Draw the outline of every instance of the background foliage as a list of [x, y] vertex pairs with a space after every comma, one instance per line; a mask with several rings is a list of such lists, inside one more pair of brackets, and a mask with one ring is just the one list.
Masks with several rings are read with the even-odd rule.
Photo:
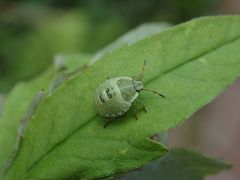
[[52, 61], [52, 57], [57, 53], [69, 53], [79, 51], [86, 53], [91, 53], [95, 52], [110, 42], [124, 32], [144, 22], [159, 21], [166, 21], [175, 24], [189, 19], [193, 17], [207, 14], [214, 14], [214, 11], [208, 11], [219, 2], [215, 0], [192, 1], [188, 0], [181, 1], [173, 0], [169, 1], [165, 0], [153, 0], [147, 1], [143, 0], [135, 1], [108, 0], [98, 1], [94, 0], [68, 1], [64, 0], [58, 1], [40, 1], [36, 0], [6, 1], [1, 1], [0, 26], [0, 75], [1, 79], [0, 84], [0, 89], [4, 90], [5, 92], [19, 80], [27, 80], [43, 71]]

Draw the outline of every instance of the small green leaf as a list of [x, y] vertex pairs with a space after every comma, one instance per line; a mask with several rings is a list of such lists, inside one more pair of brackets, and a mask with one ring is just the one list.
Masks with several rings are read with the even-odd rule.
[[63, 84], [63, 83], [74, 75], [78, 74], [84, 71], [82, 70], [90, 65], [90, 58], [91, 56], [87, 54], [68, 54], [66, 55], [57, 55], [54, 60], [54, 65], [56, 73], [55, 77], [52, 82], [49, 89], [49, 95], [51, 95], [56, 91], [59, 86]]
[[38, 91], [42, 89], [46, 89], [50, 83], [53, 77], [53, 73], [52, 69], [48, 69], [44, 74], [29, 82], [27, 82], [19, 83], [12, 91], [6, 100], [1, 119], [0, 124], [0, 144], [1, 148], [0, 155], [0, 168], [3, 164], [3, 163], [14, 148], [16, 140], [18, 128], [20, 125], [20, 121], [26, 111], [27, 108], [31, 102], [34, 98]]
[[75, 71], [79, 68], [80, 68], [85, 65], [88, 65], [91, 58], [91, 55], [87, 54], [79, 53], [77, 54], [60, 54], [56, 56], [54, 60], [54, 64], [55, 68], [60, 68], [56, 66], [64, 66], [64, 68], [65, 72], [70, 73], [74, 72]]
[[[28, 124], [30, 120], [35, 113], [37, 109], [39, 104], [43, 98], [43, 97], [45, 94], [42, 89], [41, 91], [39, 91], [32, 102], [29, 106], [24, 116], [22, 117], [20, 122], [19, 123], [19, 127], [17, 133], [14, 135], [16, 135], [16, 139], [15, 144], [13, 149], [11, 149], [11, 153], [9, 153], [7, 158], [3, 163], [0, 170], [0, 176], [7, 170], [8, 170], [15, 158], [17, 154], [21, 144], [22, 140], [24, 137], [25, 131], [28, 126]], [[13, 132], [15, 131], [11, 131], [9, 132]], [[3, 149], [6, 150], [6, 149], [7, 148]], [[9, 145], [8, 147], [10, 147]], [[7, 140], [7, 137], [6, 138]]]
[[[5, 179], [64, 179], [73, 177], [84, 179], [89, 179], [107, 176], [117, 172], [122, 172], [139, 167], [151, 160], [161, 157], [166, 151], [165, 147], [146, 139], [155, 134], [176, 126], [200, 108], [211, 101], [240, 75], [240, 63], [239, 59], [240, 53], [240, 16], [217, 16], [200, 18], [153, 35], [128, 46], [124, 46], [102, 57], [100, 61], [85, 70], [84, 75], [76, 76], [65, 82], [53, 95], [42, 100], [36, 113], [31, 120], [19, 152], [12, 166], [6, 174]], [[143, 82], [147, 88], [158, 90], [167, 96], [164, 100], [153, 95], [141, 92], [140, 98], [146, 105], [149, 113], [141, 113], [137, 122], [129, 113], [107, 127], [103, 129], [104, 118], [97, 115], [94, 102], [95, 90], [107, 77], [132, 76], [139, 74], [144, 59], [147, 59], [147, 66]]]
[[[0, 121], [0, 144], [1, 148], [0, 155], [0, 166], [1, 168], [6, 160], [10, 161], [8, 158], [10, 155], [12, 159], [12, 155], [17, 150], [14, 148], [18, 148], [19, 140], [19, 136], [18, 132], [22, 124], [21, 119], [29, 118], [34, 114], [28, 115], [28, 106], [31, 111], [31, 103], [35, 96], [40, 90], [44, 90], [46, 95], [49, 88], [50, 84], [54, 83], [54, 76], [58, 76], [58, 73], [55, 74], [52, 67], [45, 72], [41, 75], [34, 79], [28, 82], [19, 83], [12, 91], [6, 100], [6, 104], [2, 115]], [[85, 64], [89, 63], [90, 56], [86, 54], [71, 54], [61, 56], [65, 67], [64, 73], [66, 73], [68, 79], [73, 74], [79, 68]], [[59, 87], [62, 84], [58, 84]], [[31, 113], [35, 113], [35, 111]], [[64, 83], [64, 81], [61, 82]]]
[[198, 153], [189, 150], [179, 149], [174, 149], [169, 152], [163, 157], [156, 161], [151, 163], [143, 168], [137, 171], [131, 172], [123, 178], [119, 178], [122, 180], [149, 180], [147, 179], [156, 180], [203, 180], [206, 175], [215, 174], [223, 170], [230, 168], [231, 166], [222, 161], [217, 160], [209, 157], [204, 156]]

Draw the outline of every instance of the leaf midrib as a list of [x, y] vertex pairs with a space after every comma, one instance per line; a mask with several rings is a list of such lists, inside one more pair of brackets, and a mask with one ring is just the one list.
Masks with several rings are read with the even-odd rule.
[[[193, 57], [188, 60], [173, 67], [161, 73], [161, 74], [150, 79], [146, 82], [145, 83], [146, 85], [149, 84], [167, 74], [189, 63], [200, 58], [201, 57], [207, 54], [230, 44], [240, 39], [240, 36], [238, 36], [234, 38], [221, 44], [216, 46], [205, 52], [200, 53], [200, 54]], [[76, 133], [82, 128], [90, 123], [94, 120], [94, 118], [98, 116], [97, 113], [90, 118], [83, 124], [80, 126], [65, 138], [50, 149], [43, 155], [34, 163], [32, 165], [23, 175], [21, 178], [22, 179], [27, 176], [29, 172], [33, 170], [36, 165], [43, 159], [49, 155], [47, 154], [49, 154], [64, 143], [67, 140]]]
[[207, 55], [209, 53], [219, 49], [232, 43], [234, 43], [234, 42], [239, 40], [240, 38], [240, 36], [238, 36], [236, 37], [231, 40], [227, 42], [222, 45], [221, 45], [214, 47], [209, 50], [205, 52], [203, 52], [198, 55], [194, 56], [194, 57], [189, 59], [189, 60], [182, 63], [180, 63], [177, 65], [165, 71], [158, 76], [156, 76], [150, 79], [146, 82], [143, 84], [149, 84], [156, 80], [162, 76], [163, 76], [183, 66], [184, 65], [185, 65], [193, 61], [198, 59], [203, 56]]

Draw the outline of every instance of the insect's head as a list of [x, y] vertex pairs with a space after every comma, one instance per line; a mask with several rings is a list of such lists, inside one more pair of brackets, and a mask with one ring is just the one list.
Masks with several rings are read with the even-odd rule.
[[133, 86], [137, 92], [140, 92], [143, 88], [143, 83], [141, 81], [133, 80]]

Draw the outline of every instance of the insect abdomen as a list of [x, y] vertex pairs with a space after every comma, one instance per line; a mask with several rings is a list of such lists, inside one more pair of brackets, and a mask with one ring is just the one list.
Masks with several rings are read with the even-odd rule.
[[114, 117], [122, 115], [124, 113], [130, 108], [131, 104], [125, 100], [124, 99], [120, 90], [119, 87], [116, 82], [116, 78], [112, 78], [112, 79], [107, 80], [101, 84], [97, 91], [95, 99], [97, 107], [98, 113], [104, 116], [110, 117]]

